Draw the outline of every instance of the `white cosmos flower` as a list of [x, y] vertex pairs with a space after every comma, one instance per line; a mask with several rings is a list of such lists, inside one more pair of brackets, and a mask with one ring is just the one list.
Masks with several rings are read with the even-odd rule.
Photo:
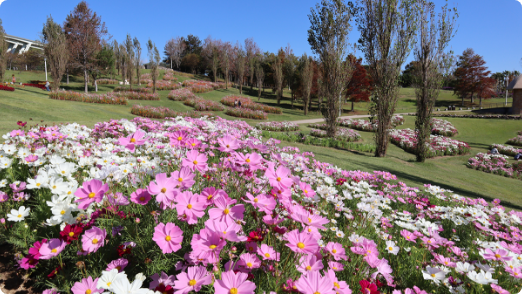
[[472, 265], [467, 262], [463, 263], [461, 262], [457, 262], [456, 265], [456, 271], [461, 273], [466, 272], [466, 273], [469, 272], [473, 271], [475, 268], [476, 267]]
[[7, 214], [8, 219], [6, 220], [16, 222], [22, 221], [28, 216], [30, 212], [30, 208], [25, 208], [25, 206], [21, 206], [18, 210], [14, 209], [12, 209], [10, 214]]
[[434, 267], [427, 266], [426, 268], [427, 269], [422, 271], [424, 279], [427, 280], [431, 280], [438, 285], [441, 282], [439, 281], [443, 281], [445, 277], [445, 273], [441, 269]]
[[394, 241], [386, 241], [386, 250], [390, 253], [395, 255], [399, 252], [400, 248], [398, 247]]
[[498, 284], [498, 280], [492, 278], [492, 274], [490, 272], [486, 272], [482, 270], [478, 273], [474, 271], [470, 272], [467, 274], [468, 278], [469, 278], [475, 282], [480, 284], [487, 285], [492, 284], [490, 283]]
[[118, 269], [115, 268], [110, 271], [102, 271], [102, 275], [98, 280], [97, 284], [97, 288], [100, 288], [108, 290], [112, 290], [112, 286], [115, 281], [120, 279], [124, 279], [127, 280], [127, 276], [126, 276], [125, 272], [118, 272]]
[[141, 288], [143, 281], [143, 280], [136, 278], [131, 284], [129, 281], [126, 277], [125, 278], [121, 278], [117, 279], [111, 284], [112, 288], [112, 292], [116, 294], [148, 294], [149, 290], [149, 289], [145, 288]]

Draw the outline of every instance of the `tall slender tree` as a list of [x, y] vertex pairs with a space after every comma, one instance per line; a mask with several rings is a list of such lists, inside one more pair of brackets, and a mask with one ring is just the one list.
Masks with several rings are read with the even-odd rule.
[[151, 74], [153, 85], [153, 93], [155, 93], [156, 89], [156, 82], [159, 75], [159, 70], [158, 70], [160, 59], [159, 51], [158, 50], [155, 44], [149, 39], [147, 46], [149, 59], [149, 63], [151, 66]]
[[64, 75], [69, 56], [67, 46], [67, 40], [61, 26], [53, 20], [54, 19], [49, 15], [42, 31], [42, 39], [44, 46], [44, 53], [47, 58], [50, 70], [51, 77], [53, 81], [51, 85], [52, 90], [54, 91], [58, 90], [63, 76]]
[[284, 75], [283, 77], [282, 63], [279, 55], [275, 55], [273, 65], [273, 70], [274, 84], [276, 92], [276, 96], [277, 104], [280, 105], [280, 103], [282, 95], [282, 87]]
[[212, 39], [210, 35], [205, 39], [202, 52], [203, 55], [207, 60], [210, 65], [212, 71], [213, 77], [213, 81], [217, 83], [217, 73], [218, 71], [220, 58], [219, 57], [219, 48], [221, 41]]
[[5, 33], [4, 29], [2, 25], [2, 21], [0, 18], [0, 83], [4, 81], [6, 68], [7, 58], [8, 60], [7, 54], [9, 54], [7, 51], [7, 43], [5, 40]]
[[256, 59], [255, 71], [256, 81], [258, 89], [258, 101], [260, 100], [262, 91], [263, 84], [265, 76], [265, 74], [262, 66], [262, 62], [259, 57], [259, 59]]
[[341, 0], [322, 0], [321, 3], [316, 5], [315, 10], [312, 8], [309, 17], [311, 25], [308, 31], [308, 40], [314, 53], [318, 54], [323, 67], [322, 83], [323, 93], [326, 98], [326, 106], [322, 111], [326, 121], [327, 127], [327, 136], [334, 137], [337, 130], [337, 118], [339, 117], [342, 106], [343, 99], [342, 94], [345, 89], [347, 80], [351, 77], [353, 70], [353, 66], [348, 59], [348, 36], [351, 29], [350, 23], [354, 14], [355, 10], [351, 2], [345, 3]]
[[236, 71], [236, 75], [238, 86], [240, 93], [241, 95], [242, 93], [242, 88], [244, 80], [244, 76], [246, 65], [246, 58], [245, 53], [241, 47], [242, 46], [237, 46], [236, 49], [235, 63]]
[[142, 50], [141, 45], [136, 36], [133, 40], [133, 44], [135, 52], [134, 57], [135, 55], [135, 65], [138, 83], [138, 85], [141, 85], [140, 77], [141, 65], [141, 56]]
[[375, 140], [377, 145], [375, 154], [376, 158], [386, 156], [389, 139], [388, 132], [398, 99], [399, 89], [399, 78], [402, 65], [415, 44], [415, 36], [417, 31], [418, 15], [418, 0], [358, 0], [359, 5], [357, 22], [360, 35], [358, 48], [362, 50], [365, 60], [368, 64], [370, 75], [374, 83], [375, 90], [372, 96], [372, 106], [370, 110], [373, 116], [377, 116], [378, 123]]
[[229, 72], [231, 65], [231, 61], [232, 47], [230, 43], [231, 42], [223, 42], [220, 49], [220, 58], [221, 68], [223, 73], [225, 77], [225, 86], [228, 90]]
[[455, 32], [455, 26], [456, 14], [449, 12], [451, 11], [456, 12], [456, 10], [449, 10], [447, 4], [441, 8], [441, 13], [437, 16], [435, 12], [435, 7], [434, 3], [424, 0], [420, 0], [419, 5], [419, 28], [417, 44], [414, 49], [414, 57], [416, 64], [413, 70], [413, 83], [415, 90], [417, 105], [416, 127], [417, 139], [416, 160], [419, 162], [424, 162], [428, 152], [431, 129], [430, 123], [434, 106], [443, 83], [444, 76], [450, 68], [451, 60], [445, 59], [452, 54], [445, 54], [446, 49]]
[[309, 57], [305, 53], [301, 58], [301, 80], [302, 98], [304, 106], [303, 108], [304, 112], [304, 115], [307, 115], [309, 110], [309, 104], [311, 91], [313, 80], [313, 65]]
[[126, 39], [125, 43], [127, 58], [127, 74], [129, 78], [129, 85], [131, 90], [132, 90], [133, 78], [135, 62], [135, 56], [134, 47], [133, 43], [132, 38], [128, 33]]
[[122, 77], [122, 81], [125, 83], [126, 80], [127, 82], [127, 64], [128, 60], [127, 51], [125, 46], [123, 42], [122, 44], [119, 45], [119, 59], [120, 69]]
[[101, 41], [107, 34], [107, 29], [104, 22], [101, 21], [101, 17], [91, 10], [86, 2], [82, 0], [66, 18], [64, 25], [64, 29], [68, 43], [68, 47], [70, 54], [70, 60], [72, 65], [80, 70], [84, 73], [84, 82], [85, 92], [88, 93], [88, 72], [96, 66], [95, 59], [96, 55], [101, 48]]

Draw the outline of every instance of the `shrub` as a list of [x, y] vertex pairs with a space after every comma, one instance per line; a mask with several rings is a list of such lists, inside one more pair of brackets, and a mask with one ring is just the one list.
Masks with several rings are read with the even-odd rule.
[[264, 120], [268, 118], [268, 114], [264, 112], [259, 110], [252, 110], [245, 108], [227, 108], [225, 112], [225, 114], [236, 117], [246, 118], [251, 119]]
[[180, 89], [174, 90], [169, 93], [168, 95], [168, 99], [175, 101], [183, 101], [187, 99], [193, 99], [196, 97], [194, 93], [188, 89], [186, 88], [182, 88]]
[[253, 102], [250, 98], [242, 96], [230, 95], [229, 96], [223, 97], [220, 102], [225, 105], [230, 107], [234, 107], [234, 103], [236, 100], [241, 102], [241, 108], [246, 108], [251, 110], [255, 110], [262, 111], [266, 113], [278, 114], [282, 114], [283, 113], [282, 109], [276, 107], [272, 107], [267, 105]]
[[175, 111], [165, 107], [158, 107], [148, 106], [134, 105], [131, 109], [131, 113], [138, 116], [150, 118], [155, 118], [162, 119], [171, 117], [174, 118], [179, 116], [184, 117], [188, 117], [197, 118], [206, 116], [211, 117], [215, 114], [207, 112], [191, 111], [183, 112]]
[[0, 84], [0, 90], [7, 91], [13, 91], [16, 90], [12, 87], [7, 86], [3, 85]]
[[[349, 142], [353, 142], [357, 141], [361, 139], [361, 137], [359, 133], [351, 129], [341, 128], [337, 128], [337, 131], [334, 139]], [[316, 137], [324, 138], [327, 137], [327, 132], [323, 130], [315, 129], [311, 129], [310, 131], [310, 135]]]
[[[377, 128], [377, 125], [378, 121], [373, 122], [372, 124], [369, 120], [359, 119], [357, 120], [353, 119], [339, 118], [338, 121], [339, 125], [345, 127], [362, 131], [372, 132], [376, 132]], [[400, 125], [404, 124], [404, 119], [401, 115], [396, 115], [392, 117], [391, 124], [393, 128], [394, 128]]]
[[289, 121], [283, 121], [281, 122], [263, 122], [256, 124], [256, 128], [261, 130], [286, 132], [289, 131], [295, 131], [299, 130], [299, 125]]
[[89, 103], [108, 104], [127, 105], [127, 100], [126, 98], [113, 93], [103, 94], [88, 94], [70, 91], [64, 91], [58, 90], [60, 91], [53, 91], [49, 93], [49, 98], [51, 99], [68, 101], [72, 101]]
[[45, 85], [39, 84], [24, 83], [23, 86], [34, 87], [39, 88], [43, 90], [46, 90]]

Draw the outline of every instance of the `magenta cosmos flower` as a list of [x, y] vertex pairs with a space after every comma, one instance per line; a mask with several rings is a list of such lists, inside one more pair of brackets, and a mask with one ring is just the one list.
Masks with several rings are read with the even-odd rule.
[[231, 152], [239, 148], [240, 147], [237, 140], [233, 137], [229, 135], [227, 135], [217, 140], [220, 146], [218, 149], [219, 151], [224, 152]]
[[36, 241], [33, 245], [28, 251], [28, 253], [34, 257], [34, 259], [39, 259], [41, 255], [40, 252], [40, 250], [43, 244], [44, 244], [49, 240], [47, 239], [43, 239], [40, 241]]
[[316, 255], [311, 254], [309, 255], [304, 255], [300, 258], [299, 263], [296, 267], [298, 271], [304, 274], [308, 274], [309, 272], [322, 270], [324, 266], [321, 259], [317, 259]]
[[316, 192], [312, 189], [310, 185], [304, 182], [300, 182], [299, 186], [303, 193], [306, 197], [313, 198], [316, 194]]
[[164, 209], [171, 206], [174, 201], [178, 191], [176, 188], [176, 180], [171, 177], [167, 177], [167, 173], [160, 173], [155, 176], [155, 182], [153, 181], [150, 182], [146, 190], [152, 195], [156, 195], [156, 200], [160, 205], [161, 208]]
[[86, 231], [82, 237], [82, 250], [88, 253], [96, 252], [99, 248], [103, 246], [107, 235], [106, 231], [94, 226], [90, 229]]
[[116, 269], [119, 271], [117, 272], [122, 272], [128, 264], [128, 260], [124, 258], [120, 258], [110, 262], [107, 266], [106, 271], [111, 271], [112, 269]]
[[136, 151], [135, 150], [135, 146], [139, 146], [144, 144], [147, 141], [142, 139], [144, 137], [146, 133], [142, 131], [138, 130], [136, 132], [132, 134], [127, 137], [123, 137], [118, 139], [118, 144], [123, 146], [127, 149], [128, 149], [132, 152]]
[[192, 239], [191, 244], [193, 251], [193, 255], [199, 259], [203, 260], [209, 263], [214, 263], [218, 261], [220, 252], [226, 244], [225, 240], [221, 239], [221, 235], [206, 228], [201, 230], [199, 234], [194, 234]]
[[278, 253], [271, 247], [266, 244], [262, 244], [259, 248], [258, 246], [257, 252], [263, 259], [264, 260], [272, 260], [279, 261], [280, 259], [280, 253]]
[[198, 219], [205, 215], [205, 211], [206, 207], [205, 203], [200, 201], [198, 194], [194, 194], [189, 191], [185, 191], [177, 196], [177, 200], [176, 209], [179, 217], [183, 220], [187, 221], [188, 224], [196, 224], [198, 221]]
[[94, 281], [90, 275], [88, 278], [84, 278], [81, 282], [76, 282], [72, 288], [71, 287], [71, 291], [75, 294], [87, 294], [102, 293], [104, 289], [101, 289], [97, 288], [98, 277]]
[[201, 266], [196, 266], [194, 267], [189, 267], [186, 272], [182, 272], [176, 276], [176, 280], [173, 288], [177, 290], [173, 294], [186, 294], [191, 291], [200, 292], [202, 285], [209, 285], [212, 281], [212, 277], [208, 273], [205, 267]]
[[261, 194], [255, 197], [251, 194], [250, 193], [246, 193], [246, 197], [249, 199], [244, 201], [251, 204], [254, 206], [254, 207], [265, 213], [270, 214], [272, 213], [276, 206], [276, 202], [273, 197], [268, 197], [264, 194]]
[[213, 188], [215, 187], [208, 187], [203, 189], [200, 195], [200, 197], [201, 201], [205, 201], [206, 206], [212, 205], [214, 204], [214, 200], [220, 197], [228, 197], [228, 195], [224, 190]]
[[329, 242], [325, 247], [326, 250], [333, 256], [336, 261], [339, 261], [340, 259], [347, 260], [347, 258], [345, 250], [342, 245], [342, 244], [334, 242]]
[[179, 171], [175, 171], [171, 173], [171, 177], [175, 180], [175, 184], [177, 188], [190, 188], [195, 183], [194, 179], [195, 175], [189, 167], [182, 167]]
[[233, 204], [237, 201], [229, 199], [225, 197], [221, 197], [214, 200], [214, 204], [216, 207], [209, 210], [209, 218], [216, 221], [224, 222], [230, 224], [238, 220], [242, 220], [245, 209], [243, 204], [237, 205], [232, 207], [231, 204]]
[[288, 242], [286, 245], [288, 247], [293, 251], [297, 253], [311, 254], [315, 254], [319, 248], [317, 240], [313, 236], [309, 234], [301, 233], [296, 229], [288, 233], [287, 234], [286, 238]]
[[40, 248], [39, 253], [42, 255], [38, 258], [40, 259], [50, 259], [60, 254], [63, 250], [67, 244], [67, 243], [59, 239], [52, 239], [47, 242], [42, 244]]
[[281, 164], [274, 172], [275, 167], [274, 163], [270, 163], [265, 173], [265, 175], [269, 180], [270, 185], [276, 189], [285, 190], [291, 187], [294, 181], [290, 178], [291, 173], [289, 169]]
[[185, 141], [189, 138], [187, 138], [187, 133], [183, 131], [177, 131], [168, 136], [170, 137], [170, 144], [174, 146], [183, 146], [185, 145]]
[[322, 277], [318, 271], [312, 271], [307, 274], [300, 277], [295, 283], [295, 285], [299, 291], [304, 294], [314, 294], [318, 293], [323, 294], [337, 294], [333, 289], [333, 285], [332, 281], [327, 277], [329, 276]]
[[164, 254], [175, 252], [181, 248], [181, 244], [183, 240], [183, 233], [181, 229], [172, 223], [168, 223], [165, 225], [161, 223], [155, 227], [155, 231], [153, 235], [153, 239], [157, 244], [160, 248]]
[[136, 191], [131, 194], [130, 200], [135, 203], [138, 204], [142, 205], [146, 205], [151, 199], [150, 193], [145, 189], [137, 189]]
[[243, 268], [248, 271], [258, 268], [261, 266], [261, 262], [258, 257], [254, 254], [249, 253], [245, 253], [240, 255], [237, 265], [242, 267]]
[[258, 170], [262, 167], [261, 164], [263, 159], [262, 156], [257, 153], [253, 152], [248, 154], [236, 153], [235, 155], [236, 159], [236, 163], [240, 164], [244, 164], [248, 165], [249, 169], [252, 171]]
[[204, 154], [199, 153], [197, 150], [191, 150], [186, 153], [187, 158], [183, 159], [182, 162], [182, 166], [189, 167], [192, 171], [196, 171], [196, 170], [202, 173], [208, 170], [207, 160], [208, 160], [207, 156]]
[[77, 189], [74, 195], [79, 198], [74, 201], [79, 203], [78, 208], [82, 209], [86, 209], [91, 203], [96, 202], [101, 202], [105, 193], [107, 192], [109, 188], [108, 184], [104, 184], [100, 180], [94, 179], [83, 183], [82, 187]]
[[215, 294], [253, 294], [256, 286], [253, 282], [247, 281], [248, 274], [238, 272], [237, 274], [232, 271], [227, 271], [222, 274], [222, 280], [216, 280], [215, 285], [214, 283]]

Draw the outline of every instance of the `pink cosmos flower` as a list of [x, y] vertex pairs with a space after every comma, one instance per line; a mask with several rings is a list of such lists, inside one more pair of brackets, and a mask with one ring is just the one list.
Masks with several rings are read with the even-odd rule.
[[315, 255], [303, 255], [300, 259], [298, 265], [296, 265], [297, 270], [303, 274], [307, 274], [313, 271], [320, 271], [324, 267], [322, 262], [320, 258], [319, 260]]
[[268, 167], [265, 173], [265, 175], [269, 180], [271, 186], [278, 189], [285, 190], [291, 187], [294, 181], [290, 178], [291, 172], [287, 167], [281, 165], [274, 171], [275, 166], [274, 163], [269, 163]]
[[328, 264], [329, 268], [333, 270], [334, 271], [343, 271], [344, 269], [344, 265], [342, 263], [331, 261], [329, 261]]
[[372, 279], [376, 279], [377, 275], [380, 274], [386, 279], [388, 285], [394, 287], [395, 287], [393, 278], [391, 274], [393, 271], [387, 260], [383, 258], [377, 262], [376, 263], [377, 272], [375, 272], [371, 275]]
[[324, 294], [337, 294], [333, 289], [333, 283], [328, 276], [322, 277], [318, 271], [312, 271], [307, 274], [300, 277], [295, 283], [295, 285], [299, 291], [304, 294], [313, 294], [317, 293]]
[[138, 130], [136, 132], [132, 134], [127, 137], [122, 137], [118, 139], [118, 144], [123, 146], [127, 149], [128, 149], [132, 152], [136, 151], [135, 150], [135, 146], [139, 146], [144, 144], [147, 141], [142, 139], [145, 135], [146, 133], [142, 131]]
[[251, 204], [254, 206], [254, 207], [265, 213], [270, 214], [272, 213], [276, 206], [276, 201], [272, 198], [274, 197], [268, 197], [264, 194], [259, 194], [259, 195], [255, 197], [251, 194], [250, 193], [246, 193], [246, 197], [249, 199], [244, 201]]
[[25, 161], [29, 163], [30, 163], [34, 162], [38, 160], [38, 156], [33, 154], [30, 155], [26, 157], [25, 156]]
[[306, 197], [313, 198], [316, 194], [316, 192], [312, 189], [310, 185], [304, 182], [300, 182], [299, 185], [300, 188], [303, 193]]
[[337, 261], [342, 260], [340, 259], [347, 260], [347, 256], [346, 255], [345, 250], [342, 245], [342, 244], [335, 242], [329, 242], [325, 247], [325, 248], [334, 258]]
[[264, 260], [272, 260], [279, 261], [280, 259], [280, 253], [278, 253], [271, 247], [266, 244], [262, 244], [259, 248], [258, 246], [257, 252], [263, 259]]
[[313, 238], [313, 236], [307, 234], [301, 233], [296, 229], [286, 234], [286, 240], [289, 242], [285, 245], [293, 251], [297, 253], [311, 254], [315, 254], [319, 248], [318, 244], [317, 239]]
[[150, 182], [146, 190], [152, 195], [156, 195], [156, 201], [161, 205], [159, 206], [163, 209], [170, 206], [174, 202], [177, 195], [179, 191], [176, 188], [176, 182], [175, 178], [171, 177], [167, 177], [166, 173], [160, 173], [155, 176], [155, 182], [153, 181]]
[[84, 252], [91, 253], [96, 252], [99, 248], [103, 246], [107, 235], [106, 231], [104, 228], [103, 230], [97, 227], [93, 226], [92, 228], [86, 231], [82, 237], [82, 248]]
[[483, 258], [487, 260], [507, 261], [511, 260], [514, 257], [510, 256], [509, 257], [509, 252], [505, 250], [501, 249], [497, 249], [494, 253], [491, 249], [487, 248], [482, 254]]
[[214, 204], [216, 207], [209, 210], [208, 214], [210, 219], [211, 219], [229, 224], [236, 222], [236, 220], [242, 220], [245, 209], [243, 203], [232, 207], [230, 205], [235, 203], [237, 200], [230, 200], [223, 197], [219, 198], [214, 200]]
[[115, 192], [117, 193], [108, 193], [107, 198], [112, 205], [116, 205], [116, 206], [120, 205], [122, 206], [129, 205], [130, 203], [129, 199], [120, 192]]
[[298, 221], [302, 223], [303, 225], [308, 226], [314, 227], [318, 229], [324, 229], [326, 228], [322, 225], [329, 223], [328, 219], [315, 214], [309, 213], [305, 214], [293, 214], [292, 217], [293, 218]]
[[189, 191], [185, 191], [177, 196], [177, 203], [175, 206], [179, 217], [183, 220], [187, 221], [188, 224], [196, 224], [198, 221], [198, 219], [205, 215], [206, 205], [200, 201], [198, 194], [194, 194]]
[[219, 255], [221, 251], [226, 244], [226, 241], [222, 240], [219, 234], [212, 231], [208, 229], [202, 229], [199, 234], [194, 234], [192, 239], [191, 244], [193, 251], [194, 256], [198, 259], [205, 260], [209, 263], [216, 263], [219, 259]]
[[151, 200], [151, 196], [147, 190], [146, 189], [142, 189], [140, 188], [131, 194], [130, 200], [136, 204], [145, 205]]
[[111, 271], [112, 269], [116, 269], [119, 271], [117, 272], [122, 272], [128, 264], [128, 260], [124, 258], [120, 258], [110, 262], [107, 266], [106, 271]]
[[235, 156], [237, 165], [238, 164], [244, 165], [244, 164], [248, 165], [248, 166], [251, 171], [255, 171], [261, 168], [261, 164], [263, 159], [262, 156], [257, 153], [253, 152], [248, 154], [236, 153]]
[[[227, 271], [222, 274], [222, 280], [216, 280], [215, 285], [214, 283], [215, 294], [253, 294], [256, 286], [253, 282], [247, 281], [248, 274], [238, 272], [237, 274], [232, 271]], [[323, 294], [329, 294], [328, 292]]]
[[195, 175], [191, 170], [189, 167], [182, 167], [179, 171], [175, 171], [171, 173], [171, 178], [175, 179], [175, 183], [176, 187], [181, 188], [190, 188], [195, 183], [194, 179]]
[[212, 283], [212, 277], [208, 273], [205, 267], [201, 266], [196, 266], [194, 267], [189, 267], [186, 272], [182, 272], [176, 276], [176, 280], [173, 288], [177, 290], [173, 294], [186, 294], [191, 291], [200, 292], [202, 285], [208, 285]]
[[510, 294], [510, 292], [495, 284], [490, 284], [491, 288], [492, 288], [493, 292], [501, 294]]
[[155, 227], [155, 231], [152, 238], [160, 248], [164, 254], [175, 252], [181, 248], [181, 244], [183, 239], [183, 233], [181, 229], [171, 222], [166, 224], [160, 223]]
[[258, 257], [254, 254], [249, 253], [245, 253], [240, 255], [237, 265], [248, 271], [258, 268], [261, 266], [261, 262]]
[[277, 225], [282, 222], [285, 221], [277, 216], [275, 217], [277, 218], [273, 218], [270, 214], [269, 216], [268, 214], [263, 217], [263, 222], [267, 224], [268, 225]]
[[187, 133], [183, 131], [177, 131], [168, 136], [170, 137], [170, 144], [174, 146], [183, 146], [185, 145], [185, 141], [189, 138], [187, 138]]
[[333, 290], [337, 292], [335, 293], [342, 294], [351, 294], [352, 292], [348, 285], [345, 281], [339, 281], [337, 277], [336, 276], [335, 271], [334, 271], [330, 269], [326, 272], [326, 276], [332, 281], [333, 285]]
[[42, 255], [38, 258], [40, 259], [50, 259], [60, 254], [63, 250], [67, 244], [67, 243], [59, 239], [52, 239], [47, 242], [42, 244], [40, 248], [39, 253]]
[[237, 234], [242, 228], [241, 226], [235, 223], [228, 224], [224, 222], [217, 221], [209, 219], [205, 223], [206, 228], [220, 235], [224, 239], [228, 241], [235, 242], [243, 242], [247, 240], [247, 236], [238, 236]]
[[231, 152], [239, 148], [239, 145], [237, 140], [233, 137], [229, 135], [227, 135], [217, 140], [220, 146], [218, 149], [219, 151], [224, 152]]
[[74, 201], [79, 203], [78, 208], [82, 209], [86, 209], [91, 203], [96, 202], [101, 202], [105, 193], [107, 192], [109, 188], [108, 184], [104, 184], [99, 180], [93, 179], [83, 183], [82, 187], [77, 189], [74, 195], [79, 198]]
[[416, 243], [415, 238], [416, 240], [417, 236], [409, 231], [407, 230], [402, 230], [400, 234], [408, 241], [410, 241], [414, 243]]
[[200, 195], [200, 202], [207, 201], [204, 203], [208, 206], [209, 206], [214, 204], [214, 200], [220, 197], [227, 197], [228, 199], [228, 195], [224, 190], [213, 188], [215, 187], [208, 187], [203, 189]]
[[208, 170], [207, 160], [208, 160], [207, 156], [204, 154], [199, 153], [197, 150], [191, 150], [186, 153], [187, 158], [183, 159], [182, 162], [182, 166], [190, 168], [192, 171], [196, 171], [196, 170], [202, 173]]
[[150, 282], [149, 289], [154, 289], [160, 285], [167, 286], [174, 286], [175, 280], [175, 276], [173, 275], [170, 276], [163, 272], [162, 272], [160, 277], [157, 273], [151, 276], [152, 282]]
[[185, 146], [189, 149], [196, 149], [200, 147], [202, 142], [195, 138], [190, 138], [185, 141]]
[[41, 256], [40, 251], [39, 251], [43, 244], [44, 244], [49, 240], [47, 239], [43, 239], [40, 241], [36, 241], [33, 245], [28, 251], [28, 253], [38, 260], [40, 257]]
[[72, 288], [71, 287], [71, 291], [75, 294], [87, 294], [102, 293], [103, 289], [97, 287], [98, 278], [97, 277], [94, 281], [90, 275], [88, 278], [84, 278], [81, 282], [76, 282]]
[[23, 258], [20, 262], [20, 267], [26, 270], [30, 269], [31, 268], [35, 268], [39, 261], [38, 259], [35, 259], [33, 255], [28, 254], [27, 256]]

